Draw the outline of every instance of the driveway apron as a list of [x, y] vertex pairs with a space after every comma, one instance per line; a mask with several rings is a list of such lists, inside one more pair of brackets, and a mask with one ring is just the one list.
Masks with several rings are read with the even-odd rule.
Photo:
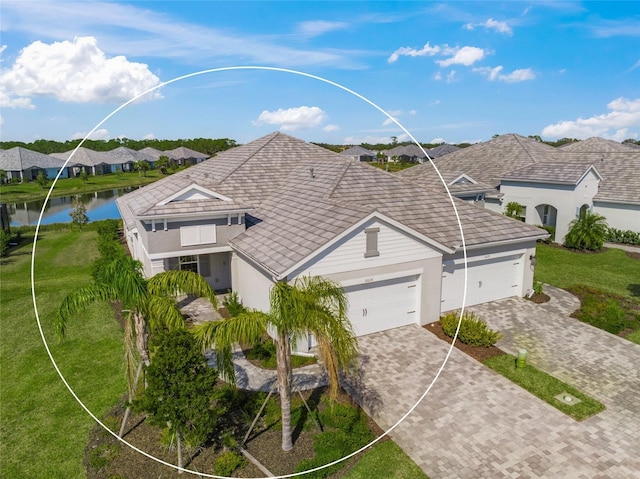
[[[637, 478], [640, 468], [640, 346], [567, 317], [580, 304], [576, 298], [563, 291], [548, 286], [545, 290], [552, 298], [549, 303], [538, 305], [520, 298], [512, 298], [469, 308], [505, 335], [497, 346], [511, 354], [524, 347], [528, 350], [530, 363], [603, 402], [608, 409], [579, 423], [560, 412], [418, 326], [408, 326], [361, 337], [362, 362], [358, 377], [346, 380], [344, 386], [384, 430], [391, 428], [417, 403], [428, 388], [428, 392], [407, 418], [391, 431], [390, 435], [431, 478]], [[435, 378], [448, 353], [450, 357], [434, 383]]]

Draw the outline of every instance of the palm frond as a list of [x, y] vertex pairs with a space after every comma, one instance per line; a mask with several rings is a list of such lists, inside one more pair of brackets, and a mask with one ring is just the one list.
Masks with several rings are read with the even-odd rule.
[[147, 282], [142, 273], [141, 267], [141, 263], [127, 256], [115, 259], [106, 265], [102, 275], [103, 280], [113, 288], [118, 294], [123, 303], [129, 307], [136, 307], [145, 302], [148, 294], [147, 289]]
[[97, 302], [114, 300], [117, 299], [117, 293], [113, 287], [105, 285], [91, 285], [76, 289], [67, 295], [63, 300], [56, 314], [54, 327], [57, 335], [60, 339], [64, 337], [66, 333], [67, 321], [83, 310], [91, 304]]
[[169, 329], [171, 330], [184, 328], [184, 318], [173, 298], [166, 297], [155, 295], [150, 295], [144, 305], [144, 315], [148, 322], [151, 331], [156, 331], [160, 329]]
[[196, 296], [208, 299], [213, 306], [217, 308], [217, 302], [215, 292], [207, 282], [200, 274], [184, 270], [171, 270], [160, 273], [154, 276], [148, 280], [148, 284], [149, 292], [154, 295], [174, 297], [182, 293]]

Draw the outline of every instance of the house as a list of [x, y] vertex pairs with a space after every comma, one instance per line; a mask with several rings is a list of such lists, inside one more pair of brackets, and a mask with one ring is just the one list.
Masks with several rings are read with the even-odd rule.
[[420, 148], [414, 144], [408, 144], [410, 145], [398, 146], [382, 152], [387, 158], [387, 162], [399, 162], [422, 163], [429, 160], [429, 156]]
[[183, 146], [171, 150], [167, 150], [163, 153], [170, 158], [176, 161], [183, 166], [194, 165], [202, 162], [211, 156], [204, 154]]
[[563, 242], [571, 221], [586, 209], [603, 215], [610, 227], [640, 232], [640, 163], [640, 150], [617, 142], [595, 138], [556, 148], [516, 134], [499, 135], [488, 142], [477, 144], [436, 159], [430, 164], [418, 165], [396, 173], [401, 177], [430, 189], [446, 190], [437, 172], [442, 176], [453, 195], [464, 198], [464, 191], [446, 180], [461, 177], [493, 189], [487, 190], [473, 201], [478, 205], [502, 213], [509, 202], [516, 202], [524, 207], [523, 218], [528, 224], [555, 226], [555, 241]]
[[[452, 202], [446, 195], [425, 189], [399, 177], [309, 143], [278, 132], [218, 154], [215, 161], [205, 162], [123, 196], [116, 200], [124, 222], [126, 240], [133, 257], [141, 261], [147, 277], [175, 267], [200, 272], [216, 290], [234, 290], [247, 307], [269, 310], [269, 290], [276, 281], [290, 281], [305, 275], [320, 275], [340, 282], [347, 292], [350, 306], [348, 314], [358, 336], [411, 323], [424, 324], [438, 320], [441, 312], [461, 307], [465, 285], [464, 256], [462, 238]], [[522, 296], [531, 293], [536, 240], [548, 236], [544, 231], [456, 199], [452, 201], [462, 222], [468, 264], [467, 305], [513, 296]], [[297, 346], [304, 351], [314, 344], [311, 337]]]
[[374, 161], [377, 157], [376, 153], [363, 147], [359, 145], [357, 145], [340, 152], [340, 154], [348, 157], [356, 161]]
[[444, 143], [436, 147], [426, 150], [430, 158], [436, 158], [452, 153], [461, 149], [459, 146]]
[[69, 176], [77, 176], [83, 171], [93, 175], [106, 174], [111, 172], [111, 167], [108, 162], [104, 152], [95, 151], [85, 147], [81, 147], [76, 150], [71, 150], [60, 153], [52, 153], [50, 156], [66, 161], [73, 154], [71, 161], [73, 165], [69, 168], [72, 174]]
[[[64, 161], [57, 158], [21, 147], [15, 147], [10, 149], [0, 151], [0, 168], [4, 170], [8, 181], [15, 179], [22, 181], [30, 181], [35, 179], [41, 171], [48, 178], [54, 178], [62, 167], [64, 165]], [[60, 178], [68, 178], [70, 167], [66, 167], [61, 174]]]

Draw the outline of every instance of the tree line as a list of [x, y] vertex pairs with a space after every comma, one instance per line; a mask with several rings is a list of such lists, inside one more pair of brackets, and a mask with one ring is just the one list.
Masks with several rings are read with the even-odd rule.
[[[214, 139], [203, 138], [170, 140], [162, 139], [154, 139], [136, 140], [125, 138], [116, 138], [108, 140], [86, 140], [82, 146], [95, 151], [109, 151], [119, 147], [126, 147], [135, 150], [140, 150], [147, 147], [151, 147], [161, 151], [171, 150], [182, 146], [212, 156], [221, 151], [238, 146], [235, 140], [226, 138]], [[30, 143], [15, 141], [0, 141], [0, 149], [9, 149], [17, 146], [41, 153], [46, 154], [66, 152], [72, 150], [77, 147], [81, 139], [68, 140], [63, 142], [52, 140], [39, 139]]]

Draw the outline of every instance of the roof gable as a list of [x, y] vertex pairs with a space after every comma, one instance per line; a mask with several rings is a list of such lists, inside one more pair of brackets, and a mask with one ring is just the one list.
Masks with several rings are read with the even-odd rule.
[[213, 200], [232, 201], [231, 198], [219, 194], [211, 190], [194, 183], [177, 192], [165, 199], [157, 203], [157, 206], [163, 206], [172, 203], [186, 201]]

